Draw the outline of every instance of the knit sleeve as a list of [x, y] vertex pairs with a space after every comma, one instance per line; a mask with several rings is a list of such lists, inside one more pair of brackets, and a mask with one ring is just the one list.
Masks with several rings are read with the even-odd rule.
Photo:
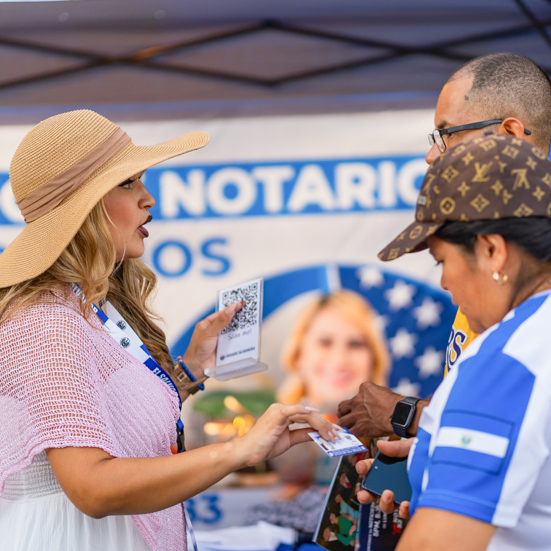
[[118, 452], [105, 408], [105, 377], [109, 372], [98, 360], [94, 332], [101, 331], [101, 327], [93, 327], [77, 312], [61, 305], [51, 304], [33, 305], [22, 314], [1, 324], [0, 329], [0, 363], [2, 375], [0, 384], [0, 493], [7, 478], [30, 464], [34, 456], [48, 448], [75, 447], [98, 447], [115, 456]]
[[[176, 436], [176, 422], [179, 417], [178, 396], [171, 389], [109, 335], [94, 315], [87, 321], [81, 314], [78, 299], [61, 287], [45, 295], [42, 300], [0, 324], [0, 496], [9, 477], [27, 468], [36, 455], [50, 448], [73, 447], [93, 447], [102, 449], [114, 457], [157, 457], [170, 455], [170, 447]], [[133, 520], [152, 550], [185, 549], [185, 524], [182, 506], [178, 505], [159, 512], [132, 516]]]

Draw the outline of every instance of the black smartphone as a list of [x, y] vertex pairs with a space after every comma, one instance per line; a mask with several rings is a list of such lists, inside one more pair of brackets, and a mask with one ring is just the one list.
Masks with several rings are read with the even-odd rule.
[[410, 501], [412, 492], [407, 475], [407, 457], [403, 458], [390, 457], [383, 454], [379, 451], [375, 457], [374, 461], [371, 468], [362, 483], [362, 488], [379, 496], [387, 489], [394, 492], [394, 501], [398, 505], [403, 501]]

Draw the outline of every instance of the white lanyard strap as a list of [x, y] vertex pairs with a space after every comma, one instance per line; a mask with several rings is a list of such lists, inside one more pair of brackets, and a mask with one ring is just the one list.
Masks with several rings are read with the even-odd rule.
[[[111, 303], [107, 302], [107, 308], [109, 316], [94, 304], [91, 305], [94, 312], [102, 323], [104, 328], [115, 341], [117, 342], [135, 358], [142, 363], [155, 375], [171, 388], [178, 396], [180, 412], [182, 408], [182, 401], [176, 386], [172, 380], [162, 367], [157, 362], [149, 352], [147, 348], [139, 337], [122, 316]], [[77, 297], [82, 297], [83, 303], [85, 299], [80, 288], [77, 284], [73, 284], [72, 289]], [[180, 418], [177, 424], [179, 429], [183, 430], [183, 425]]]

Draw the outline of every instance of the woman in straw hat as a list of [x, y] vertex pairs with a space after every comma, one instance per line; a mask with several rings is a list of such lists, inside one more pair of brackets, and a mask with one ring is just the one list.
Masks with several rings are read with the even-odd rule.
[[[380, 443], [383, 453], [399, 456], [411, 445], [408, 472], [413, 492], [409, 510], [414, 513], [400, 541], [398, 550], [548, 550], [551, 539], [551, 342], [548, 334], [551, 317], [551, 163], [543, 152], [528, 142], [504, 135], [487, 135], [457, 146], [437, 159], [426, 174], [417, 202], [415, 221], [378, 255], [384, 261], [427, 248], [442, 269], [441, 285], [465, 314], [471, 327], [480, 334], [437, 390], [429, 406], [423, 410], [416, 440]], [[393, 494], [385, 490], [381, 504], [387, 511], [393, 501]], [[363, 502], [371, 499], [362, 491], [358, 496]], [[401, 513], [407, 515], [407, 504], [402, 502]], [[365, 471], [368, 466], [365, 462], [358, 470]]]
[[335, 430], [309, 407], [272, 405], [248, 434], [236, 440], [179, 454], [170, 454], [179, 432], [179, 395], [169, 374], [174, 377], [185, 396], [199, 387], [202, 370], [212, 356], [217, 334], [239, 308], [238, 303], [200, 323], [184, 359], [175, 369], [163, 335], [147, 302], [156, 282], [153, 274], [141, 261], [153, 199], [139, 179], [146, 169], [165, 160], [207, 145], [209, 135], [196, 131], [153, 146], [135, 146], [120, 128], [95, 112], [80, 110], [51, 117], [31, 130], [18, 147], [10, 167], [11, 186], [27, 225], [0, 256], [0, 524], [0, 548], [11, 550], [186, 550], [186, 520], [182, 502], [218, 481], [232, 471], [276, 455], [307, 439], [306, 430], [288, 431], [291, 422], [307, 422], [331, 440]]

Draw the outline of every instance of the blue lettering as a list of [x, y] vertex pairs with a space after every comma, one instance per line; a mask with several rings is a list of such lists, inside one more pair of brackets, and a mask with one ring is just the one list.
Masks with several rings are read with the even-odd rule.
[[212, 277], [223, 275], [229, 271], [231, 267], [231, 261], [220, 249], [228, 244], [227, 239], [223, 237], [215, 237], [206, 240], [202, 243], [198, 245], [199, 250], [197, 251], [180, 240], [173, 239], [162, 242], [156, 246], [152, 253], [152, 260], [155, 270], [165, 277], [182, 277], [194, 265], [198, 265], [197, 257], [199, 256], [207, 263], [206, 266], [201, 266], [201, 274]]
[[[158, 178], [147, 178], [147, 187], [150, 192], [158, 201], [159, 206], [153, 207], [152, 212], [154, 218], [173, 219], [179, 216], [184, 217], [186, 213], [190, 215], [199, 217], [205, 215], [206, 205], [204, 189], [205, 185], [205, 175], [203, 169], [188, 170], [185, 181], [181, 170], [177, 172], [172, 170], [161, 171]], [[154, 176], [156, 171], [150, 170], [147, 174], [153, 173]], [[156, 187], [158, 181], [158, 192]]]
[[452, 328], [448, 342], [447, 353], [447, 365], [449, 370], [457, 362], [461, 355], [463, 351], [463, 347], [467, 340], [467, 335], [462, 331], [456, 330], [452, 326]]
[[5, 177], [5, 181], [0, 186], [0, 224], [20, 224], [24, 223], [23, 218], [15, 201], [11, 188], [7, 173], [3, 174], [0, 174], [0, 183]]
[[188, 499], [185, 503], [187, 512], [192, 522], [202, 522], [206, 524], [214, 524], [220, 521], [223, 516], [219, 503], [219, 496], [215, 494], [200, 494], [192, 498]]
[[207, 195], [210, 206], [215, 213], [226, 215], [239, 215], [249, 210], [256, 203], [257, 189], [256, 184], [246, 169], [233, 167], [226, 167], [218, 170], [208, 179]]
[[[151, 212], [156, 220], [248, 216], [298, 215], [333, 212], [362, 212], [412, 209], [415, 205], [419, 189], [426, 170], [426, 164], [420, 156], [395, 156], [391, 158], [364, 158], [291, 161], [287, 162], [224, 164], [197, 166], [172, 166], [168, 168], [150, 168], [147, 173], [147, 186], [157, 202]], [[0, 224], [20, 224], [22, 219], [12, 194], [7, 173], [0, 173]], [[182, 276], [191, 266], [191, 253], [180, 244], [172, 245], [181, 248], [181, 264], [176, 268], [168, 268], [157, 258], [167, 277]]]
[[201, 247], [201, 252], [204, 258], [215, 261], [220, 265], [215, 269], [203, 269], [201, 274], [209, 276], [216, 276], [224, 274], [228, 272], [231, 266], [229, 259], [219, 254], [221, 253], [215, 254], [212, 250], [213, 245], [226, 245], [228, 241], [224, 238], [213, 238], [204, 242]]
[[452, 326], [448, 340], [447, 346], [446, 349], [446, 365], [449, 369], [450, 366], [451, 356], [451, 347], [455, 333], [453, 326]]
[[[188, 271], [192, 264], [192, 254], [186, 245], [179, 241], [171, 240], [163, 243], [156, 248], [153, 252], [152, 258], [153, 264], [157, 272], [164, 276], [173, 278], [182, 276]], [[180, 262], [176, 267], [168, 267], [166, 264], [166, 260], [163, 260], [163, 253], [172, 248], [176, 254], [172, 255], [172, 257], [179, 258]]]
[[211, 524], [218, 522], [222, 518], [222, 513], [218, 505], [219, 498], [218, 495], [212, 495], [214, 494], [206, 495], [204, 494], [200, 496], [202, 500], [206, 502], [206, 511], [211, 514], [202, 517], [201, 519], [204, 523]]

